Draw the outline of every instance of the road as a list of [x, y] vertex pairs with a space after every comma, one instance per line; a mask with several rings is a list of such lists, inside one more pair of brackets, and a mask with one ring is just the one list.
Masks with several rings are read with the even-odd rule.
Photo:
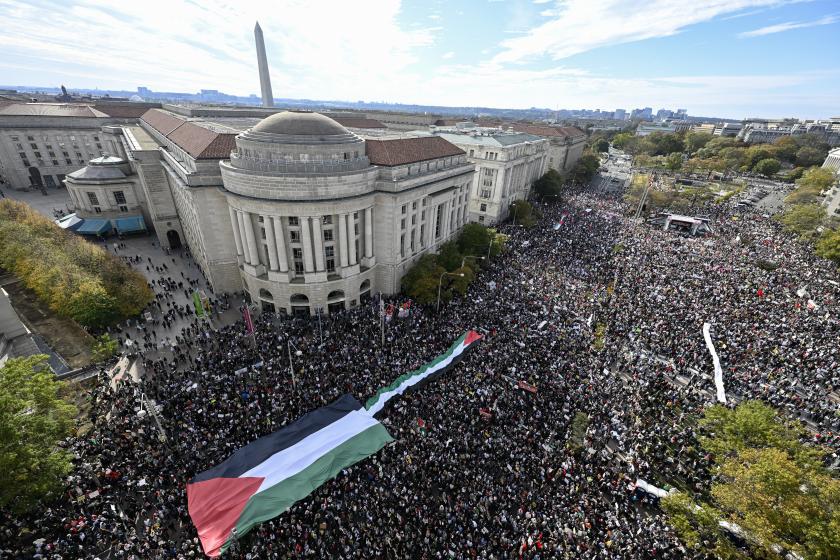
[[618, 193], [622, 192], [629, 182], [632, 175], [631, 166], [631, 157], [618, 150], [611, 147], [608, 153], [604, 155], [606, 159], [599, 169], [599, 173], [595, 175], [589, 187], [596, 192], [605, 194]]

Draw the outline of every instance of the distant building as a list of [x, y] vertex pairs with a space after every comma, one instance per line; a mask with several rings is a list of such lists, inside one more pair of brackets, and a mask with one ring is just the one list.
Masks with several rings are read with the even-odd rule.
[[636, 119], [645, 121], [649, 121], [653, 119], [652, 108], [647, 107], [642, 109], [634, 109], [631, 113], [631, 119]]
[[840, 176], [840, 148], [837, 148], [830, 151], [829, 152], [822, 166], [824, 168], [833, 171]]
[[713, 134], [717, 136], [734, 137], [738, 135], [742, 128], [742, 124], [739, 122], [724, 122], [716, 124], [714, 130]]
[[570, 171], [581, 157], [586, 142], [587, 134], [575, 127], [565, 127], [543, 126], [514, 123], [510, 128], [515, 131], [543, 137], [549, 139], [548, 154], [548, 167], [555, 170], [564, 175]]
[[656, 132], [667, 134], [673, 134], [677, 132], [677, 126], [671, 123], [666, 122], [660, 123], [643, 123], [638, 124], [635, 134], [637, 136], [643, 137]]
[[515, 200], [522, 200], [526, 198], [534, 181], [544, 174], [548, 165], [550, 142], [547, 138], [531, 134], [514, 132], [502, 132], [496, 129], [477, 129], [471, 133], [460, 133], [452, 129], [447, 132], [435, 130], [434, 135], [443, 138], [466, 152], [467, 158], [476, 167], [471, 189], [469, 208], [469, 221], [490, 225], [503, 221], [508, 216], [510, 204]]
[[116, 147], [108, 142], [101, 130], [104, 125], [136, 122], [139, 117], [150, 108], [160, 106], [155, 104], [124, 102], [98, 102], [90, 104], [40, 103], [13, 103], [0, 105], [0, 176], [12, 189], [43, 188], [53, 188], [60, 187], [66, 175], [85, 166], [86, 162], [101, 155], [115, 153]]
[[626, 119], [626, 111], [623, 109], [616, 109], [614, 112], [614, 119], [616, 120], [620, 120], [622, 121]]
[[823, 168], [834, 172], [838, 180], [834, 184], [825, 194], [823, 202], [829, 215], [833, 217], [840, 215], [840, 147], [830, 151], [825, 161], [822, 166]]
[[748, 144], [765, 143], [771, 143], [782, 137], [809, 134], [816, 135], [832, 147], [840, 146], [840, 119], [832, 119], [816, 121], [778, 121], [752, 120], [745, 122], [737, 137]]
[[709, 123], [703, 123], [701, 124], [696, 124], [691, 127], [692, 132], [714, 134], [716, 125]]

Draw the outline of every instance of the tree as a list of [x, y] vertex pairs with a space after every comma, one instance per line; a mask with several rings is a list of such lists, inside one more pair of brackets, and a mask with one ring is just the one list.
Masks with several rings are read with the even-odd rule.
[[674, 152], [670, 154], [666, 157], [665, 163], [665, 167], [670, 170], [674, 171], [679, 170], [682, 166], [683, 162], [681, 153]]
[[534, 191], [541, 196], [556, 196], [560, 194], [563, 183], [563, 177], [555, 170], [550, 168], [546, 173], [534, 182]]
[[796, 153], [795, 161], [798, 166], [808, 167], [822, 164], [826, 157], [826, 153], [816, 148], [806, 146], [799, 149]]
[[98, 337], [92, 347], [93, 358], [95, 362], [101, 362], [106, 360], [115, 355], [118, 350], [118, 342], [112, 338], [107, 334], [103, 334]]
[[33, 509], [39, 501], [60, 491], [62, 477], [71, 470], [71, 454], [57, 447], [58, 443], [70, 434], [76, 412], [76, 408], [58, 396], [60, 382], [56, 381], [47, 364], [47, 355], [38, 355], [25, 358], [11, 358], [0, 370], [0, 473], [0, 509], [8, 509], [14, 512], [22, 512]]
[[787, 209], [779, 220], [784, 224], [786, 230], [798, 234], [803, 237], [807, 237], [812, 236], [825, 219], [826, 211], [824, 207], [819, 204], [814, 203], [810, 204], [795, 204]]
[[779, 170], [781, 166], [778, 160], [774, 158], [767, 158], [761, 160], [755, 164], [752, 170], [766, 177], [770, 177], [776, 174]]
[[790, 163], [794, 163], [796, 160], [796, 154], [800, 147], [792, 137], [788, 136], [784, 136], [777, 139], [773, 144], [776, 149], [776, 155], [781, 159]]
[[819, 201], [822, 192], [830, 188], [836, 179], [833, 173], [829, 170], [817, 167], [813, 167], [803, 172], [801, 178], [796, 181], [797, 188], [786, 197], [785, 202], [790, 204], [813, 203]]
[[782, 420], [773, 409], [758, 401], [746, 401], [733, 410], [718, 406], [708, 408], [700, 422], [706, 435], [700, 443], [714, 458], [713, 471], [716, 480], [711, 489], [712, 503], [695, 503], [689, 496], [679, 493], [662, 499], [662, 505], [675, 529], [688, 546], [714, 549], [716, 556], [724, 558], [742, 558], [747, 557], [731, 546], [718, 521], [724, 520], [739, 527], [744, 541], [753, 549], [750, 557], [779, 558], [778, 546], [806, 558], [820, 560], [840, 557], [840, 542], [836, 537], [840, 528], [840, 481], [830, 475], [820, 460], [826, 451], [804, 445], [800, 436], [804, 433], [801, 425]]
[[460, 252], [464, 255], [487, 256], [491, 241], [493, 238], [493, 234], [486, 226], [476, 223], [468, 223], [462, 229], [457, 241]]
[[714, 137], [712, 134], [701, 132], [690, 132], [686, 134], [685, 141], [685, 151], [690, 155], [705, 147]]
[[584, 154], [576, 163], [573, 167], [570, 173], [570, 176], [575, 183], [585, 183], [591, 180], [597, 171], [599, 166], [599, 161], [597, 157], [591, 154]]
[[524, 200], [516, 200], [510, 205], [509, 216], [513, 222], [522, 225], [527, 228], [533, 227], [536, 223], [536, 219], [533, 215], [535, 211], [532, 205], [528, 202]]
[[827, 230], [823, 232], [816, 244], [816, 253], [822, 257], [831, 260], [840, 265], [840, 229], [836, 229], [834, 230]]
[[435, 303], [437, 296], [439, 277], [447, 271], [438, 263], [436, 254], [424, 254], [402, 279], [402, 287], [404, 292], [417, 302], [423, 304], [430, 304]]
[[624, 150], [635, 140], [634, 134], [624, 132], [616, 135], [613, 139], [613, 144], [617, 149]]
[[751, 146], [744, 151], [743, 156], [743, 166], [748, 170], [754, 170], [754, 167], [761, 161], [765, 159], [770, 159], [774, 157], [774, 154], [769, 145], [762, 144]]
[[600, 153], [608, 152], [609, 148], [609, 143], [605, 138], [600, 138], [594, 142], [592, 146], [593, 151]]
[[447, 271], [451, 272], [460, 267], [463, 257], [455, 241], [448, 241], [440, 246], [439, 248], [437, 260], [438, 264], [444, 267]]
[[450, 281], [449, 288], [452, 292], [457, 293], [462, 296], [465, 295], [469, 286], [475, 278], [475, 273], [468, 263], [463, 266], [453, 271], [453, 274], [459, 275], [463, 274], [463, 276], [454, 276], [450, 277]]

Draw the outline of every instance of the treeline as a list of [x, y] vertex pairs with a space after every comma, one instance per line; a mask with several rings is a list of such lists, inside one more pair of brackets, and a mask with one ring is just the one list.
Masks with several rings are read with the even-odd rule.
[[439, 291], [441, 301], [448, 301], [457, 294], [464, 295], [480, 267], [480, 263], [500, 253], [503, 249], [505, 237], [480, 224], [470, 223], [463, 227], [457, 240], [444, 243], [437, 253], [424, 254], [402, 279], [402, 288], [404, 293], [420, 304], [436, 304]]
[[12, 273], [55, 313], [72, 319], [85, 327], [102, 328], [139, 313], [153, 299], [153, 293], [144, 277], [104, 250], [59, 227], [24, 203], [5, 199], [0, 202], [0, 267]]
[[818, 167], [812, 167], [804, 172], [796, 182], [796, 188], [785, 198], [785, 209], [779, 219], [787, 231], [797, 234], [805, 241], [813, 243], [816, 254], [840, 264], [840, 218], [827, 215], [826, 208], [822, 203], [823, 195], [837, 181], [837, 177], [829, 170]]
[[642, 138], [629, 133], [617, 134], [613, 139], [613, 146], [636, 156], [636, 164], [643, 167], [654, 167], [691, 172], [696, 171], [725, 171], [750, 172], [770, 177], [774, 175], [784, 166], [794, 168], [786, 177], [792, 182], [800, 177], [806, 168], [821, 164], [827, 155], [829, 147], [818, 135], [806, 134], [779, 138], [774, 143], [748, 145], [732, 137], [723, 137], [701, 132], [686, 132], [674, 134], [656, 132]]

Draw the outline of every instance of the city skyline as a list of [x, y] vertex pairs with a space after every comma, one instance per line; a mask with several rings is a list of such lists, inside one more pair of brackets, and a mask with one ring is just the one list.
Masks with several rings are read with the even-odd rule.
[[[831, 64], [840, 18], [828, 1], [745, 0], [692, 2], [592, 2], [565, 1], [426, 3], [384, 1], [360, 10], [338, 3], [286, 2], [281, 10], [263, 10], [258, 2], [232, 7], [211, 3], [200, 6], [176, 3], [110, 6], [98, 0], [62, 4], [1, 0], [0, 13], [8, 24], [0, 45], [9, 55], [0, 62], [3, 83], [132, 90], [141, 85], [157, 91], [193, 91], [210, 88], [243, 96], [260, 92], [252, 29], [257, 18], [263, 28], [275, 98], [382, 101], [405, 104], [510, 108], [580, 108], [690, 107], [690, 114], [732, 117], [778, 117], [823, 118], [837, 114], [840, 95], [840, 71]], [[59, 28], [42, 26], [47, 11], [67, 22]]]

